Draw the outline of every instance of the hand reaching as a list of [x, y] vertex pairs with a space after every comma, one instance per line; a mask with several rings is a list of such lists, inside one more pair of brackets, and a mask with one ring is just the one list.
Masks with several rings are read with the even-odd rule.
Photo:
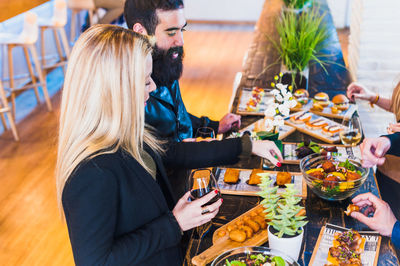
[[[263, 140], [254, 140], [252, 144], [252, 153], [259, 156], [267, 159], [272, 163], [277, 166], [280, 167], [283, 160], [282, 154], [281, 153], [279, 149], [275, 144], [273, 141]], [[277, 160], [275, 157], [276, 155], [278, 158]]]
[[[378, 231], [381, 235], [386, 236], [391, 236], [394, 225], [397, 221], [389, 205], [384, 201], [378, 198], [371, 193], [366, 193], [357, 196], [352, 200], [354, 204], [360, 207], [360, 209], [369, 206], [373, 208], [367, 208], [366, 213], [356, 212], [352, 212], [351, 215], [352, 217], [365, 224], [373, 230]], [[370, 212], [374, 212], [373, 217], [366, 217]]]
[[391, 143], [389, 139], [385, 137], [381, 137], [377, 138], [366, 138], [360, 146], [361, 150], [362, 158], [362, 166], [367, 168], [372, 167], [376, 165], [382, 165], [385, 161], [385, 160], [384, 156], [389, 149], [391, 145]]
[[228, 113], [220, 120], [219, 124], [218, 133], [221, 134], [225, 133], [233, 129], [239, 130], [241, 123], [241, 116], [236, 114]]
[[371, 102], [375, 99], [376, 95], [376, 94], [367, 89], [366, 87], [360, 84], [353, 82], [347, 88], [347, 97], [352, 100], [350, 101], [355, 101], [355, 99], [359, 99], [364, 100]]
[[[218, 212], [223, 200], [221, 199], [214, 203], [204, 207], [200, 207], [207, 203], [213, 198], [217, 196], [217, 192], [213, 191], [200, 198], [190, 202], [188, 200], [190, 196], [190, 190], [183, 197], [179, 199], [172, 212], [176, 219], [182, 230], [182, 231], [186, 231], [210, 221], [211, 219], [215, 217]], [[206, 209], [206, 213], [204, 212]]]
[[394, 124], [390, 123], [387, 129], [388, 134], [392, 134], [398, 132], [400, 132], [400, 123], [396, 123]]

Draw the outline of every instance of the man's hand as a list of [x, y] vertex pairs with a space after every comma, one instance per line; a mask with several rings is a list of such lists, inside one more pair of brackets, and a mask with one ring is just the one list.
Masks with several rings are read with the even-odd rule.
[[377, 138], [366, 138], [360, 146], [362, 155], [362, 166], [368, 168], [377, 165], [382, 165], [385, 161], [385, 160], [384, 156], [389, 149], [391, 145], [391, 143], [389, 139], [385, 137], [381, 137]]
[[236, 114], [228, 113], [220, 120], [219, 124], [218, 133], [221, 134], [225, 133], [231, 130], [236, 130], [236, 131], [240, 128], [241, 122], [241, 116]]
[[[354, 204], [360, 207], [360, 209], [369, 206], [373, 208], [367, 208], [364, 214], [360, 212], [352, 212], [351, 215], [352, 217], [365, 224], [373, 230], [378, 231], [381, 235], [390, 237], [392, 233], [394, 225], [397, 221], [389, 205], [384, 201], [378, 198], [371, 193], [366, 193], [357, 196], [352, 200]], [[370, 212], [374, 212], [373, 217], [366, 217]]]

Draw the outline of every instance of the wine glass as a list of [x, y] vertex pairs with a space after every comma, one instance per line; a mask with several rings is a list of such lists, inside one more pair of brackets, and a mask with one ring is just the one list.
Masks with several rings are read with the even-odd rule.
[[362, 129], [360, 120], [358, 116], [354, 115], [351, 117], [346, 117], [343, 119], [342, 126], [343, 129], [341, 130], [339, 135], [342, 143], [344, 145], [348, 145], [355, 146], [360, 142], [362, 135]]
[[213, 129], [209, 127], [201, 127], [199, 128], [198, 128], [196, 133], [195, 135], [196, 141], [204, 141], [211, 140], [215, 138], [215, 133]]
[[204, 213], [208, 213], [206, 206], [211, 204], [215, 202], [220, 198], [220, 194], [218, 185], [216, 180], [211, 170], [206, 168], [197, 169], [192, 171], [190, 175], [187, 183], [187, 187], [190, 192], [190, 196], [189, 201], [194, 200], [200, 198], [213, 191], [217, 191], [216, 196], [202, 207], [204, 207]]

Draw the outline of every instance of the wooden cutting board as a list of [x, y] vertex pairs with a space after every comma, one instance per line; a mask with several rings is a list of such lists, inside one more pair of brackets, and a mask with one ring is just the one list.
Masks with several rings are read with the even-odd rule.
[[257, 210], [263, 206], [258, 204], [257, 206], [248, 211], [230, 222], [222, 226], [215, 231], [213, 235], [213, 245], [209, 248], [200, 254], [192, 258], [192, 263], [198, 266], [205, 265], [211, 262], [218, 256], [224, 252], [237, 247], [248, 246], [258, 246], [264, 244], [268, 239], [268, 235], [267, 228], [261, 229], [250, 238], [245, 240], [244, 242], [237, 242], [230, 239], [228, 232], [224, 236], [220, 236], [217, 234], [221, 231], [225, 231], [229, 225], [234, 225], [237, 221], [241, 219], [246, 215], [248, 215], [252, 212]]

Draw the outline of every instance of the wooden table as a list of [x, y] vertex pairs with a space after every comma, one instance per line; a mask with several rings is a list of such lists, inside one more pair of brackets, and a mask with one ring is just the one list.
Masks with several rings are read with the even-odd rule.
[[[232, 106], [232, 112], [236, 110], [241, 88], [255, 86], [267, 87], [266, 84], [270, 84], [273, 78], [280, 70], [279, 64], [271, 67], [264, 73], [260, 74], [264, 68], [277, 60], [277, 54], [268, 38], [277, 40], [278, 36], [275, 31], [274, 22], [281, 9], [282, 4], [281, 0], [266, 0], [254, 34], [254, 40], [248, 51], [246, 62], [243, 68], [243, 77]], [[322, 226], [328, 223], [334, 224], [357, 230], [369, 230], [366, 226], [352, 218], [345, 216], [343, 212], [349, 203], [349, 199], [337, 202], [327, 201], [320, 199], [309, 188], [307, 198], [304, 202], [309, 222], [305, 228], [304, 244], [299, 260], [300, 265], [308, 265], [315, 245]], [[350, 82], [350, 76], [344, 65], [341, 49], [338, 38], [326, 0], [319, 0], [322, 12], [327, 11], [325, 21], [332, 32], [328, 46], [324, 52], [332, 54], [330, 60], [336, 62], [327, 67], [329, 76], [319, 67], [315, 65], [310, 67], [309, 88], [311, 96], [319, 91], [327, 92], [331, 97], [336, 94], [343, 93]], [[212, 235], [216, 229], [237, 217], [253, 207], [260, 202], [260, 198], [256, 197], [243, 196], [223, 195], [224, 201], [219, 213], [209, 226], [193, 231], [188, 240], [188, 246], [185, 258], [185, 265], [190, 265], [191, 258], [199, 254], [212, 245]], [[399, 263], [389, 238], [383, 236], [380, 251], [378, 265], [398, 265]], [[366, 181], [356, 194], [371, 192], [379, 197], [379, 190], [372, 170]], [[244, 168], [260, 168], [261, 160], [257, 157], [252, 157], [231, 167]], [[317, 142], [321, 142], [297, 131], [283, 140], [289, 142], [300, 142], [307, 138]], [[285, 165], [275, 171], [300, 171], [299, 165]], [[242, 118], [243, 128], [261, 117], [248, 116]]]
[[10, 1], [2, 0], [0, 2], [0, 22], [1, 22], [17, 15], [27, 11], [48, 1], [49, 0], [14, 0]]

